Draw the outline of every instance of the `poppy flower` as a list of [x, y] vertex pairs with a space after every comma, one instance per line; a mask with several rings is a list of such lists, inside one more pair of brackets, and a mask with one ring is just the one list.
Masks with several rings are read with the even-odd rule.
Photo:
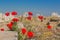
[[13, 18], [12, 21], [14, 22], [18, 22], [20, 20], [17, 18]]
[[47, 28], [50, 29], [53, 27], [50, 25], [48, 25]]
[[8, 16], [11, 14], [8, 12], [6, 12], [5, 15]]
[[22, 34], [25, 34], [27, 30], [24, 28], [22, 28]]
[[29, 13], [27, 14], [32, 16], [33, 15], [32, 12], [27, 12]]
[[38, 17], [41, 21], [43, 18], [43, 16], [38, 16]]
[[17, 12], [13, 11], [11, 14], [14, 16], [15, 15], [17, 15]]
[[4, 31], [4, 28], [1, 28], [1, 31]]
[[28, 16], [27, 19], [30, 20], [32, 19], [31, 16]]
[[8, 23], [10, 24], [7, 24], [7, 26], [11, 31], [12, 29], [13, 24], [12, 23]]
[[32, 32], [28, 32], [27, 35], [28, 38], [32, 38], [34, 35], [34, 33]]

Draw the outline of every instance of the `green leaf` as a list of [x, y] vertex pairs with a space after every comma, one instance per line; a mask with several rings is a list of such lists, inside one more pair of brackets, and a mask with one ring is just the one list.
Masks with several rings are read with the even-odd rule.
[[13, 26], [12, 30], [13, 28], [13, 31], [17, 31], [18, 29], [18, 27], [17, 26]]
[[14, 22], [13, 26], [12, 27], [13, 31], [17, 31], [18, 29], [17, 22]]
[[18, 34], [18, 40], [22, 40], [23, 39], [21, 34], [19, 32]]

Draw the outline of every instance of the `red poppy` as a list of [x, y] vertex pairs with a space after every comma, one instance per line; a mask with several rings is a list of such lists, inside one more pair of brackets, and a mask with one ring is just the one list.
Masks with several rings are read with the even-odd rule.
[[29, 13], [27, 14], [32, 16], [33, 15], [32, 12], [27, 12]]
[[32, 32], [28, 32], [27, 35], [28, 38], [32, 38], [34, 35], [34, 33]]
[[8, 23], [10, 24], [7, 24], [7, 26], [11, 31], [12, 29], [13, 24], [12, 23]]
[[1, 28], [1, 31], [4, 31], [4, 28]]
[[43, 16], [38, 16], [38, 17], [41, 21], [43, 18]]
[[12, 21], [14, 22], [18, 22], [20, 20], [17, 18], [13, 18]]
[[15, 15], [17, 15], [17, 12], [13, 11], [11, 14], [14, 16]]
[[5, 15], [8, 16], [11, 14], [8, 12], [6, 12]]
[[28, 16], [27, 19], [30, 20], [32, 19], [31, 16]]
[[50, 29], [53, 27], [50, 25], [48, 25], [47, 28]]
[[25, 34], [27, 30], [24, 28], [22, 28], [22, 34]]

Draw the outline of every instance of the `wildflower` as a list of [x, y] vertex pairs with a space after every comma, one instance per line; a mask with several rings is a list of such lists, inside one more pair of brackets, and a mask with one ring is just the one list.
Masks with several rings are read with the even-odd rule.
[[6, 12], [5, 15], [8, 16], [11, 14], [8, 12]]
[[32, 38], [34, 35], [34, 33], [32, 32], [28, 32], [27, 35], [28, 38]]
[[43, 16], [38, 16], [38, 17], [41, 21], [43, 18]]
[[27, 30], [24, 28], [22, 28], [22, 34], [25, 34]]
[[1, 31], [4, 31], [4, 28], [1, 28]]
[[38, 16], [38, 17], [41, 21], [42, 23], [43, 21], [43, 16]]
[[11, 31], [12, 29], [13, 24], [12, 23], [8, 23], [10, 24], [7, 24], [7, 26]]
[[14, 22], [18, 22], [20, 20], [17, 18], [13, 18], [12, 21]]
[[31, 16], [28, 16], [27, 19], [30, 20], [32, 19]]
[[32, 16], [33, 15], [32, 12], [27, 12], [29, 13], [27, 14]]
[[13, 11], [11, 14], [14, 16], [15, 15], [17, 15], [17, 12]]
[[53, 27], [50, 25], [48, 25], [47, 28], [50, 29]]

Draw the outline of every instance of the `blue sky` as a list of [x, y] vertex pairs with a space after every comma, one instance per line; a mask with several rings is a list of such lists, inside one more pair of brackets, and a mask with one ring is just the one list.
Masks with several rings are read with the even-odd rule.
[[8, 12], [17, 11], [19, 15], [20, 14], [21, 14], [25, 12], [32, 11], [33, 13], [34, 14], [39, 13], [43, 15], [49, 15], [53, 12], [56, 12], [60, 14], [60, 0], [0, 0], [0, 12], [4, 13], [8, 11]]

